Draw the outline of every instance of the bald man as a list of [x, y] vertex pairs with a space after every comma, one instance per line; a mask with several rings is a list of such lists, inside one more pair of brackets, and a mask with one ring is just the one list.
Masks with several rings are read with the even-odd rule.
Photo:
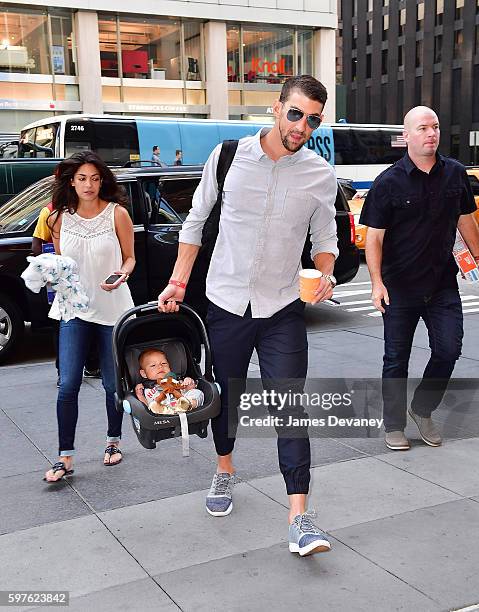
[[[359, 221], [367, 226], [366, 257], [372, 283], [372, 302], [383, 315], [385, 346], [383, 363], [382, 383], [385, 435], [385, 443], [391, 450], [409, 450], [410, 444], [404, 433], [408, 413], [417, 426], [422, 439], [428, 446], [439, 446], [443, 440], [430, 415], [441, 402], [456, 362], [461, 353], [463, 332], [463, 316], [457, 281], [458, 269], [452, 253], [457, 227], [475, 258], [479, 263], [479, 231], [472, 215], [476, 206], [464, 166], [455, 160], [444, 157], [437, 152], [440, 139], [440, 126], [436, 113], [428, 107], [418, 106], [409, 111], [405, 117], [403, 134], [407, 145], [407, 152], [403, 158], [379, 175], [369, 192]], [[420, 383], [415, 390], [409, 411], [407, 408], [407, 388], [408, 366], [414, 333], [420, 318], [424, 320], [428, 331], [431, 354]]]

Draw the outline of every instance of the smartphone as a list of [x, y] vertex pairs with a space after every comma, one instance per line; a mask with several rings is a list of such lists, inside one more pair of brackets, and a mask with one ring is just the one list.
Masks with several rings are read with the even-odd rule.
[[104, 284], [111, 285], [116, 285], [119, 281], [125, 277], [125, 275], [123, 274], [113, 274], [108, 277], [108, 278], [104, 280]]

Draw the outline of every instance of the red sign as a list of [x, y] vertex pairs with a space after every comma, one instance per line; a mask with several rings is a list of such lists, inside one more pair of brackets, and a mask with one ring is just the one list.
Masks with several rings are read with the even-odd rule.
[[279, 61], [271, 62], [265, 60], [261, 58], [253, 57], [251, 63], [251, 70], [258, 73], [265, 73], [269, 74], [273, 73], [280, 74], [286, 73], [285, 58], [281, 58]]

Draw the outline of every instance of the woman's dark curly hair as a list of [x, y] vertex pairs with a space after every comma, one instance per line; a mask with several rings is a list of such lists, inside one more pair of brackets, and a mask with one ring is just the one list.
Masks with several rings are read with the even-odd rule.
[[100, 157], [95, 153], [91, 151], [83, 151], [74, 154], [70, 157], [60, 162], [55, 171], [55, 179], [53, 187], [53, 194], [52, 198], [53, 210], [50, 216], [54, 215], [55, 221], [59, 213], [67, 211], [73, 214], [77, 211], [78, 205], [78, 196], [71, 184], [72, 179], [82, 165], [87, 164], [93, 164], [97, 169], [101, 179], [101, 184], [99, 194], [99, 198], [108, 202], [115, 202], [123, 205], [127, 205], [127, 201], [126, 193], [123, 187], [119, 186], [114, 175], [110, 169]]

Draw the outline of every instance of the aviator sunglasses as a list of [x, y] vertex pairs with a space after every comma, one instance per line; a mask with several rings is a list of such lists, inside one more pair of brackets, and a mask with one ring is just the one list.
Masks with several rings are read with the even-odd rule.
[[[288, 109], [286, 116], [290, 122], [296, 122], [301, 120], [305, 114], [304, 112], [296, 108], [292, 107]], [[306, 120], [309, 127], [314, 130], [320, 126], [322, 120], [320, 116], [316, 115], [307, 115]]]

